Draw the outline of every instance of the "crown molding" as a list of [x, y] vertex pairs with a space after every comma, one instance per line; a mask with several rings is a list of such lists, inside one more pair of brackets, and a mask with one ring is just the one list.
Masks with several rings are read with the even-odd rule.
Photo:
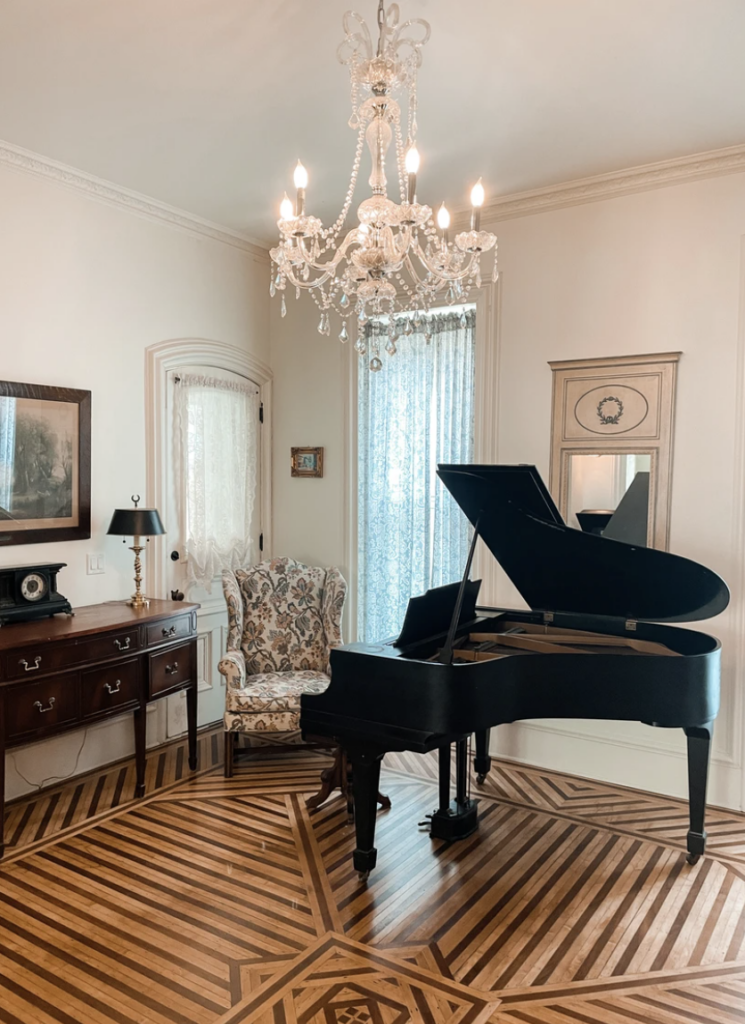
[[[745, 144], [732, 147], [635, 167], [567, 182], [557, 185], [498, 197], [485, 204], [482, 211], [482, 222], [495, 222], [617, 197], [696, 180], [741, 172], [745, 172]], [[470, 213], [470, 207], [458, 210], [458, 224], [461, 225]]]
[[136, 192], [44, 156], [0, 140], [0, 165], [49, 181], [57, 185], [79, 193], [90, 199], [130, 212], [156, 222], [234, 247], [264, 262], [269, 260], [267, 247], [253, 238]]

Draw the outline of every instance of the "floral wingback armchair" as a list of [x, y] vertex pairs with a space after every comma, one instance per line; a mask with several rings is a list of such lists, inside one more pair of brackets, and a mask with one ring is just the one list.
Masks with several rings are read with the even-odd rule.
[[329, 686], [329, 659], [331, 647], [341, 645], [341, 621], [347, 586], [339, 570], [309, 567], [288, 558], [278, 558], [243, 569], [222, 572], [223, 588], [228, 608], [228, 632], [227, 651], [217, 667], [226, 680], [225, 741], [225, 776], [232, 776], [235, 738], [238, 733], [260, 735], [266, 740], [268, 734], [282, 734], [282, 742], [295, 738], [299, 732], [300, 698], [303, 693], [321, 693]]

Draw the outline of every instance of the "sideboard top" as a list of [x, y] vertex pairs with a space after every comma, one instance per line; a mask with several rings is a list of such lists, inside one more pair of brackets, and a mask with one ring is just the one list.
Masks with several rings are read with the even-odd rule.
[[31, 643], [70, 640], [119, 628], [128, 629], [137, 624], [150, 622], [188, 612], [199, 608], [199, 604], [151, 599], [147, 608], [134, 609], [125, 601], [113, 601], [76, 608], [74, 616], [59, 614], [49, 618], [35, 621], [8, 624], [0, 627], [0, 651]]

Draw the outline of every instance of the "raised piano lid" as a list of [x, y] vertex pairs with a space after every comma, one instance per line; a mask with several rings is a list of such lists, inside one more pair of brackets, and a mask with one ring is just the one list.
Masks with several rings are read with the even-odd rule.
[[642, 621], [671, 622], [696, 621], [716, 615], [725, 609], [729, 601], [729, 590], [723, 580], [711, 570], [691, 560], [665, 552], [582, 532], [566, 526], [535, 466], [440, 465], [437, 473], [474, 526], [478, 523], [480, 536], [530, 607], [535, 611], [581, 613]]

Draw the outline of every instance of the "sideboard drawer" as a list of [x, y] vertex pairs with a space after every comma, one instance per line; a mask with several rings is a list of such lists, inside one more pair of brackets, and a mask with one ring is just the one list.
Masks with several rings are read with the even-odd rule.
[[39, 676], [71, 667], [76, 664], [76, 648], [74, 644], [56, 646], [39, 644], [25, 649], [20, 648], [10, 653], [6, 658], [5, 673], [5, 678], [9, 680], [33, 680], [35, 675]]
[[34, 733], [45, 731], [74, 722], [80, 717], [79, 684], [79, 674], [69, 673], [27, 685], [9, 688], [6, 692], [6, 739], [12, 740], [24, 735], [32, 737]]
[[147, 631], [147, 642], [149, 646], [184, 638], [192, 634], [191, 615], [185, 615], [173, 618], [148, 626]]
[[135, 659], [112, 666], [105, 666], [83, 672], [81, 678], [82, 684], [81, 697], [83, 718], [87, 718], [107, 712], [119, 706], [123, 709], [138, 704], [140, 699], [140, 681], [139, 662]]
[[138, 651], [140, 639], [136, 628], [127, 632], [103, 634], [93, 639], [89, 639], [77, 645], [78, 654], [77, 663], [91, 662], [103, 660], [130, 652]]
[[174, 688], [194, 679], [196, 642], [194, 641], [157, 654], [150, 655], [150, 698]]

